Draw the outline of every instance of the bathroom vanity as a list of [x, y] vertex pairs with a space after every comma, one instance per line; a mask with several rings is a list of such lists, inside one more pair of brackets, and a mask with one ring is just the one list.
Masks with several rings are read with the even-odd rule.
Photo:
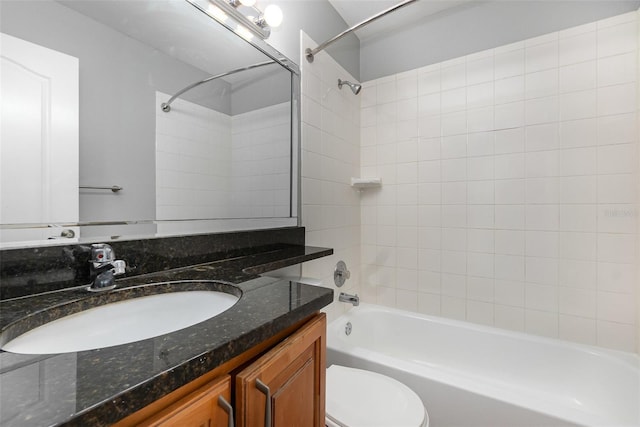
[[[131, 261], [130, 265], [139, 273], [117, 280], [117, 289], [93, 294], [72, 280], [66, 284], [74, 286], [19, 296], [15, 293], [63, 286], [54, 279], [64, 275], [54, 267], [61, 262], [52, 253], [68, 256], [71, 246], [10, 250], [1, 252], [2, 289], [5, 295], [0, 305], [0, 321], [2, 345], [21, 332], [74, 312], [141, 294], [148, 295], [168, 287], [189, 290], [216, 279], [240, 297], [237, 303], [219, 315], [184, 329], [141, 341], [98, 349], [56, 354], [17, 354], [0, 351], [0, 422], [3, 426], [92, 425], [182, 425], [184, 419], [212, 419], [212, 425], [228, 425], [228, 407], [218, 399], [221, 395], [232, 406], [236, 425], [264, 425], [267, 415], [276, 426], [293, 417], [304, 425], [322, 425], [324, 417], [325, 317], [318, 311], [333, 300], [332, 290], [259, 275], [269, 271], [329, 255], [332, 249], [304, 247], [304, 228], [294, 228], [142, 240], [112, 243], [118, 258]], [[43, 277], [52, 277], [55, 283], [36, 283]], [[72, 271], [73, 262], [68, 261], [62, 271]], [[85, 260], [79, 259], [76, 267], [86, 269]], [[24, 286], [7, 286], [20, 281]]]
[[[217, 368], [117, 423], [117, 426], [139, 425], [144, 426], [182, 425], [241, 426], [258, 426], [267, 425], [284, 427], [293, 425], [322, 426], [324, 422], [326, 331], [326, 316], [322, 313], [314, 315], [308, 320], [294, 326], [234, 358]], [[235, 395], [235, 405], [230, 405], [231, 395]], [[274, 345], [269, 351], [263, 351]]]

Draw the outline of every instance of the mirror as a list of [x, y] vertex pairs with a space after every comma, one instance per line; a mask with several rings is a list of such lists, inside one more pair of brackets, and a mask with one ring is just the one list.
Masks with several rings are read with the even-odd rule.
[[187, 234], [297, 225], [299, 86], [297, 67], [260, 39], [245, 40], [205, 13], [209, 1], [191, 0], [107, 0], [85, 1], [63, 0], [6, 0], [1, 3], [2, 63], [2, 205], [0, 242], [5, 248], [54, 239], [93, 241], [156, 235]]

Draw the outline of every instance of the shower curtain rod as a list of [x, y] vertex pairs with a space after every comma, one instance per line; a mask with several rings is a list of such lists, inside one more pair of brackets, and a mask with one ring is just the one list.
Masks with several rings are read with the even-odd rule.
[[417, 1], [418, 0], [404, 0], [404, 1], [378, 13], [351, 27], [328, 40], [313, 49], [307, 48], [305, 51], [306, 60], [311, 63], [314, 59], [314, 55], [325, 49], [336, 41], [370, 23], [388, 14]]
[[245, 67], [239, 68], [209, 77], [205, 79], [192, 84], [186, 87], [179, 91], [175, 94], [166, 102], [161, 104], [162, 111], [167, 112], [171, 112], [171, 103], [176, 99], [186, 92], [200, 85], [216, 79], [244, 71], [276, 63], [274, 60], [270, 60], [250, 65]]

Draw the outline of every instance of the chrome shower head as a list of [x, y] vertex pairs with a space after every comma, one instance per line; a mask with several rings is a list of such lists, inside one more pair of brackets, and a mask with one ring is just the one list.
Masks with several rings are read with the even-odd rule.
[[338, 85], [339, 89], [342, 89], [342, 86], [345, 85], [349, 86], [352, 91], [355, 95], [359, 94], [362, 88], [362, 85], [339, 79], [338, 80]]

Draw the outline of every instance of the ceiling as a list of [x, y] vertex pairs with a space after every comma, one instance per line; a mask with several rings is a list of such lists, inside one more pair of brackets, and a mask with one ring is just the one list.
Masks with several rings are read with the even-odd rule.
[[[569, 11], [569, 15], [586, 15], [590, 15], [591, 20], [601, 19], [620, 12], [620, 4], [626, 4], [622, 9], [631, 10], [637, 9], [640, 3], [638, 0], [418, 0], [356, 31], [356, 34], [361, 41], [367, 43], [371, 38], [383, 37], [386, 33], [424, 24], [425, 22], [446, 17], [468, 9], [480, 9], [502, 4], [513, 6], [517, 4], [525, 10], [528, 6], [545, 13], [550, 21], [554, 21], [559, 28], [563, 27], [562, 20], [566, 21], [566, 28], [575, 25], [575, 20], [570, 16], [558, 16], [559, 5], [564, 4], [568, 6], [562, 12]], [[374, 15], [399, 3], [404, 0], [328, 0], [350, 27]], [[524, 14], [520, 18], [521, 22], [513, 24], [532, 26], [528, 15]], [[607, 9], [611, 10], [611, 14], [607, 14]], [[545, 27], [542, 22], [540, 26]]]
[[[479, 0], [419, 0], [376, 21], [358, 30], [356, 34], [361, 41], [365, 41], [374, 36], [389, 31], [414, 23], [422, 17], [435, 15], [439, 13], [446, 13], [470, 3], [479, 4]], [[372, 16], [401, 2], [401, 0], [328, 0], [350, 27]]]

